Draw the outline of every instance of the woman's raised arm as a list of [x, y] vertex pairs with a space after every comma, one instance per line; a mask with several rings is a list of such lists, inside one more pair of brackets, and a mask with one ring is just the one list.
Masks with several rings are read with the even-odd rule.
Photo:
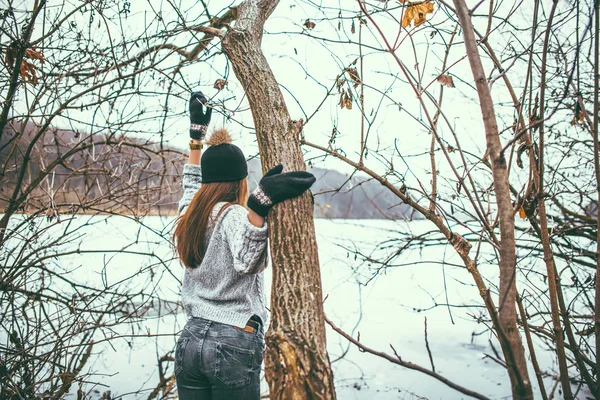
[[[201, 185], [201, 175], [200, 162], [202, 150], [202, 142], [207, 131], [211, 119], [212, 109], [206, 106], [207, 99], [202, 92], [193, 92], [189, 100], [190, 123], [190, 137], [191, 139], [189, 144], [190, 150], [188, 161], [183, 170], [183, 194], [179, 204], [178, 210], [180, 214], [189, 204]], [[206, 111], [204, 111], [204, 107], [206, 107]]]

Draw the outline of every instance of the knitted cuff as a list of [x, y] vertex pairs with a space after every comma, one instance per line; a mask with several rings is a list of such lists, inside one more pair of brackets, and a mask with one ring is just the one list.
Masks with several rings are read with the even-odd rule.
[[196, 124], [192, 123], [190, 126], [190, 138], [198, 140], [202, 140], [206, 134], [208, 127], [207, 125]]
[[273, 202], [269, 196], [264, 192], [263, 188], [259, 185], [251, 194], [248, 199], [247, 206], [252, 210], [262, 217], [266, 217], [268, 213], [273, 206]]

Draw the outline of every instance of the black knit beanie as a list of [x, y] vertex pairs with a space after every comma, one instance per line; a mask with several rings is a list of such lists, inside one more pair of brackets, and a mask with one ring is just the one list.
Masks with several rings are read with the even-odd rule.
[[246, 160], [244, 155], [240, 148], [231, 143], [231, 138], [226, 129], [221, 129], [213, 132], [210, 138], [205, 142], [209, 147], [203, 152], [201, 160], [202, 183], [225, 182], [230, 182], [242, 180], [248, 176], [248, 172]]

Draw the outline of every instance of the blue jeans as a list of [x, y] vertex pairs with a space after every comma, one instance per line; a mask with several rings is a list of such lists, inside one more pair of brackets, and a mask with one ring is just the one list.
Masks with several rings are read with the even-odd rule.
[[250, 333], [225, 324], [218, 323], [200, 318], [191, 318], [185, 326], [177, 343], [175, 355], [175, 373], [179, 397], [180, 400], [258, 400], [260, 396], [260, 374], [264, 349], [264, 333], [262, 325], [255, 333]]

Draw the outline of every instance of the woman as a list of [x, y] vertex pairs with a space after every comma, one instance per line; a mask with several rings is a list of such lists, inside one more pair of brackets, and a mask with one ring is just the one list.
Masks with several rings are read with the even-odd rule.
[[282, 165], [275, 166], [262, 178], [257, 189], [248, 197], [247, 166], [243, 152], [233, 144], [226, 130], [216, 130], [205, 143], [210, 146], [202, 155], [202, 142], [211, 118], [211, 109], [202, 110], [207, 100], [201, 92], [192, 93], [189, 106], [191, 121], [189, 162], [183, 168], [183, 197], [179, 205], [180, 214], [175, 233], [178, 254], [185, 267], [182, 291], [183, 303], [189, 319], [177, 343], [175, 358], [175, 372], [179, 396], [181, 400], [260, 399], [260, 375], [264, 346], [264, 327], [269, 317], [263, 290], [263, 271], [268, 264], [266, 215], [276, 203], [301, 195], [316, 181], [312, 174], [301, 171], [282, 173]]

